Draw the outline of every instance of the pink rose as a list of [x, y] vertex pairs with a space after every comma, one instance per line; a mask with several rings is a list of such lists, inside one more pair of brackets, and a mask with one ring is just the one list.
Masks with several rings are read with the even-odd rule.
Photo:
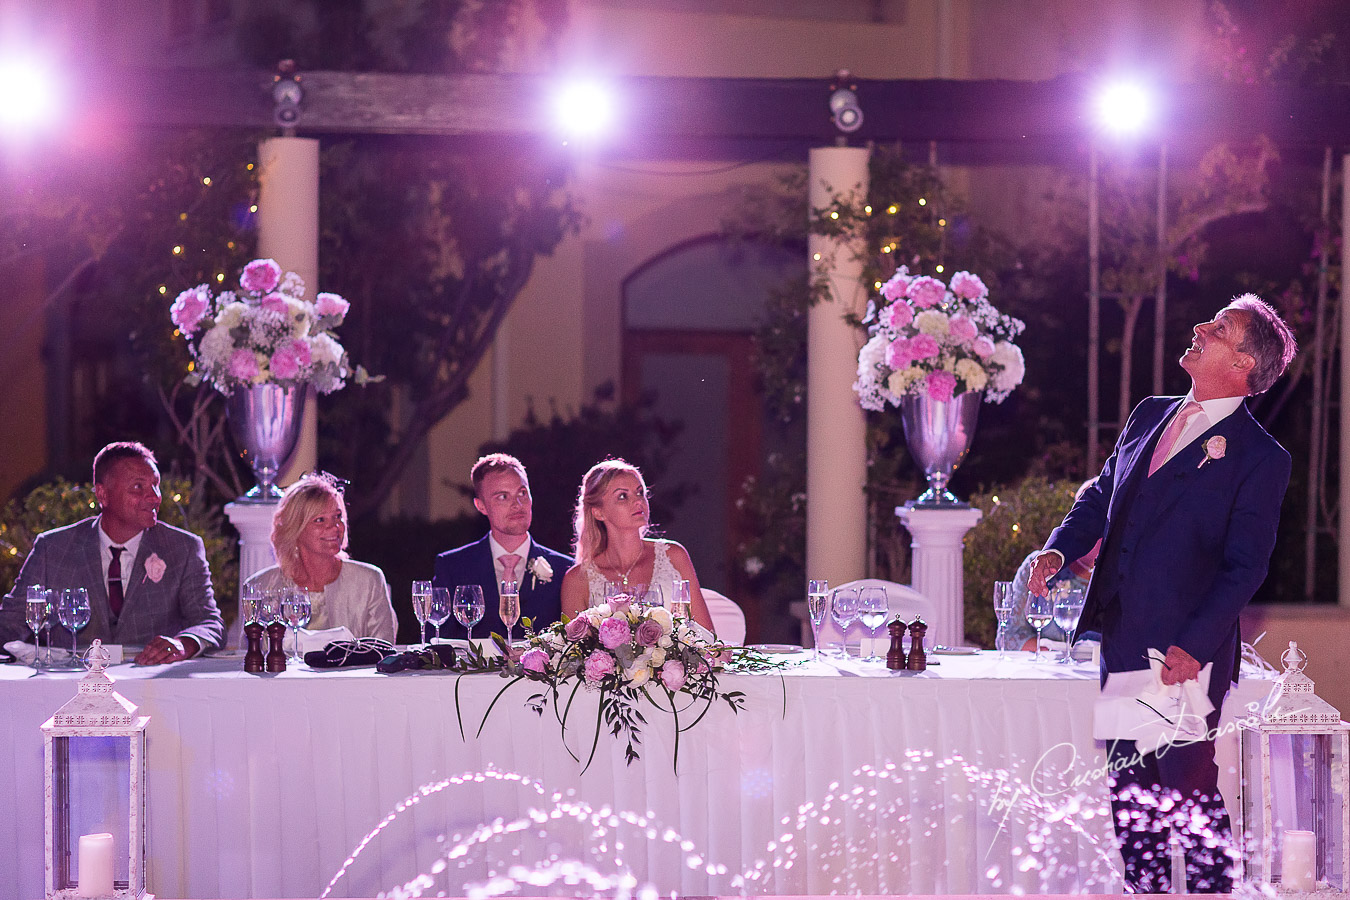
[[922, 360], [937, 356], [940, 351], [940, 346], [936, 338], [926, 333], [920, 333], [909, 341], [909, 353], [914, 360]]
[[210, 305], [208, 289], [205, 284], [183, 291], [178, 295], [171, 307], [171, 319], [184, 335], [190, 336], [204, 317]]
[[918, 308], [930, 308], [937, 305], [944, 299], [946, 291], [945, 285], [939, 280], [928, 276], [924, 276], [915, 279], [909, 286], [908, 294]]
[[525, 651], [519, 660], [523, 670], [529, 673], [540, 675], [545, 674], [549, 658], [548, 654], [543, 650], [536, 647]]
[[680, 660], [672, 659], [665, 662], [659, 676], [662, 683], [671, 691], [679, 691], [686, 681], [686, 668]]
[[899, 330], [906, 327], [912, 323], [914, 317], [912, 309], [907, 303], [901, 301], [892, 304], [883, 311], [882, 317], [886, 324], [893, 330]]
[[278, 379], [285, 380], [293, 379], [299, 374], [300, 364], [297, 354], [291, 344], [283, 344], [272, 356], [269, 363], [269, 367], [273, 376]]
[[587, 681], [593, 684], [600, 682], [604, 677], [612, 673], [615, 668], [613, 659], [607, 652], [597, 649], [588, 656], [585, 663], [585, 677]]
[[269, 259], [260, 259], [253, 261], [246, 265], [241, 276], [240, 283], [242, 288], [247, 291], [260, 293], [273, 290], [279, 283], [281, 275], [281, 268], [275, 260]]
[[340, 320], [349, 312], [350, 304], [339, 295], [331, 293], [318, 293], [315, 302], [315, 310], [317, 315], [321, 317], [335, 317]]
[[599, 638], [602, 645], [609, 649], [614, 649], [632, 640], [632, 629], [628, 622], [621, 618], [614, 617], [606, 619], [601, 623], [599, 630]]
[[229, 358], [227, 365], [228, 374], [234, 378], [245, 381], [250, 380], [259, 374], [258, 364], [253, 351], [246, 348], [241, 348], [234, 351]]
[[963, 299], [972, 300], [987, 295], [987, 288], [979, 277], [971, 273], [963, 271], [955, 274], [951, 281], [951, 289], [954, 295]]
[[956, 343], [963, 346], [968, 346], [974, 341], [978, 334], [977, 326], [970, 318], [964, 315], [956, 315], [950, 318], [948, 325], [950, 338]]
[[144, 565], [145, 571], [145, 579], [157, 584], [162, 580], [167, 568], [165, 561], [153, 552], [146, 560]]
[[1208, 461], [1222, 459], [1226, 454], [1226, 438], [1221, 435], [1214, 435], [1205, 441], [1202, 446], [1205, 455], [1197, 468], [1203, 467]]
[[957, 383], [955, 375], [944, 370], [938, 370], [928, 373], [926, 380], [928, 393], [931, 399], [942, 401], [951, 400]]
[[660, 624], [650, 619], [646, 619], [637, 626], [635, 637], [636, 642], [642, 647], [652, 647], [657, 645], [664, 633]]
[[913, 362], [909, 339], [899, 338], [888, 345], [886, 349], [885, 360], [887, 366], [895, 371], [903, 370]]
[[985, 336], [981, 336], [976, 338], [973, 344], [973, 352], [982, 359], [987, 359], [993, 355], [995, 348], [993, 340]]
[[259, 306], [264, 310], [284, 315], [288, 314], [289, 309], [284, 296], [277, 293], [271, 293], [261, 299]]
[[591, 632], [591, 626], [589, 621], [583, 614], [576, 617], [568, 621], [564, 628], [565, 637], [572, 642], [577, 642], [586, 638]]
[[903, 266], [886, 282], [882, 286], [880, 290], [881, 295], [887, 299], [893, 301], [904, 297], [911, 280]]

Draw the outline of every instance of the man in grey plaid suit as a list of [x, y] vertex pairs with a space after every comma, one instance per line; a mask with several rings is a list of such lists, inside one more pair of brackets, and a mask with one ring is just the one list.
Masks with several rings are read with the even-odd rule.
[[91, 621], [81, 634], [82, 643], [97, 638], [112, 644], [145, 645], [134, 661], [144, 666], [186, 659], [223, 644], [224, 622], [215, 601], [202, 540], [196, 535], [158, 522], [160, 476], [153, 452], [137, 442], [117, 442], [104, 447], [95, 457], [93, 469], [95, 495], [100, 507], [100, 515], [38, 535], [15, 584], [0, 606], [0, 641], [25, 638], [30, 632], [23, 620], [28, 585], [38, 584], [54, 589], [84, 587], [90, 592]]

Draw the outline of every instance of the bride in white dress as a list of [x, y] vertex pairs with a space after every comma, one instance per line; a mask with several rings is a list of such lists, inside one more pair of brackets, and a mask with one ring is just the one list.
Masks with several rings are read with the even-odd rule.
[[659, 587], [667, 599], [676, 578], [689, 580], [692, 619], [712, 631], [712, 623], [690, 555], [678, 542], [645, 537], [650, 524], [646, 485], [638, 468], [622, 460], [614, 459], [595, 464], [584, 477], [577, 501], [574, 522], [576, 564], [566, 572], [561, 586], [562, 612], [572, 618], [582, 610], [604, 602], [606, 582]]

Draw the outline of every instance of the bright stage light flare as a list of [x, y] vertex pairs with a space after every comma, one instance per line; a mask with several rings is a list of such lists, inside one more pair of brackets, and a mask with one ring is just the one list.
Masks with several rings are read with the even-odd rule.
[[614, 94], [611, 88], [597, 79], [581, 79], [566, 82], [553, 95], [553, 113], [556, 126], [569, 139], [594, 139], [610, 131], [616, 115]]
[[0, 129], [21, 136], [54, 124], [58, 118], [60, 103], [60, 92], [55, 75], [48, 67], [33, 59], [0, 48]]
[[1095, 102], [1096, 121], [1104, 130], [1122, 136], [1139, 134], [1147, 128], [1154, 118], [1155, 104], [1151, 93], [1142, 83], [1121, 81], [1108, 84], [1098, 92]]

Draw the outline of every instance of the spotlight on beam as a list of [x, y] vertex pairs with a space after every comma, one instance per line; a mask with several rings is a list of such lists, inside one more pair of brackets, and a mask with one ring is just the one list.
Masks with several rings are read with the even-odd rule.
[[26, 136], [54, 125], [59, 119], [60, 91], [55, 73], [49, 67], [35, 58], [0, 48], [0, 130], [15, 136]]
[[1095, 122], [1105, 132], [1122, 137], [1139, 135], [1151, 126], [1156, 114], [1156, 103], [1151, 91], [1140, 82], [1120, 80], [1106, 84], [1097, 91], [1094, 101]]
[[596, 79], [576, 79], [565, 82], [553, 93], [552, 104], [555, 127], [569, 140], [585, 141], [599, 139], [612, 129], [616, 115], [614, 94], [611, 87]]

